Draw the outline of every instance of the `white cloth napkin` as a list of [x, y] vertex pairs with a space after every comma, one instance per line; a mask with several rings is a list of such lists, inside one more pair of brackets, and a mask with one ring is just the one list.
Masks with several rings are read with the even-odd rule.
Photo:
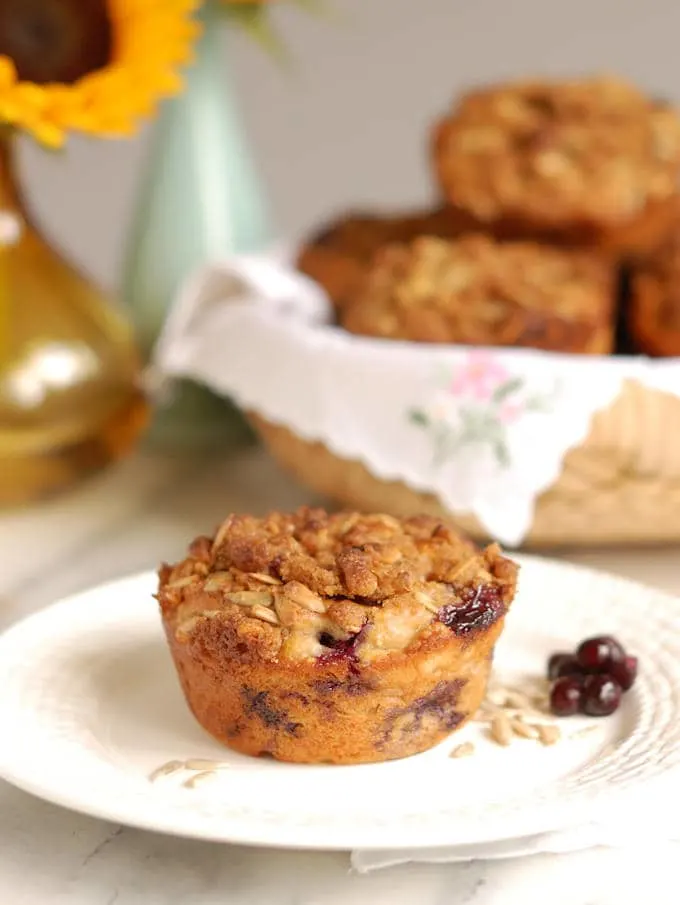
[[632, 379], [680, 395], [680, 361], [625, 357], [569, 356], [522, 349], [484, 349], [386, 341], [354, 336], [332, 325], [331, 307], [322, 290], [277, 256], [236, 257], [195, 274], [177, 301], [156, 350], [155, 368], [160, 377], [191, 377], [307, 439], [319, 441], [344, 458], [363, 462], [373, 474], [388, 480], [401, 480], [417, 490], [433, 493], [453, 512], [474, 514], [491, 535], [507, 546], [519, 545], [531, 525], [536, 497], [558, 479], [566, 452], [586, 438], [593, 413], [609, 405], [620, 393], [624, 379]]
[[457, 863], [480, 860], [499, 860], [543, 854], [567, 854], [602, 847], [638, 850], [642, 847], [680, 841], [680, 774], [674, 774], [659, 785], [663, 792], [657, 790], [643, 804], [638, 794], [637, 804], [616, 809], [606, 822], [592, 823], [566, 829], [487, 843], [418, 849], [395, 849], [370, 851], [354, 850], [351, 856], [352, 867], [360, 874], [409, 862], [432, 863]]

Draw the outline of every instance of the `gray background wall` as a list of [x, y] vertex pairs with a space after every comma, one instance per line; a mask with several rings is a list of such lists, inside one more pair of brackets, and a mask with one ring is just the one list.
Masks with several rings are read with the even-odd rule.
[[[430, 122], [447, 104], [456, 89], [467, 84], [516, 74], [621, 71], [653, 92], [680, 99], [680, 0], [363, 0], [326, 0], [341, 22], [324, 23], [282, 6], [275, 14], [297, 65], [292, 75], [283, 72], [246, 39], [238, 35], [225, 40], [225, 54], [239, 92], [244, 120], [275, 212], [280, 233], [293, 237], [331, 210], [358, 202], [397, 204], [423, 201], [430, 191], [426, 162], [426, 133]], [[72, 140], [65, 154], [48, 155], [26, 142], [22, 148], [22, 166], [34, 205], [50, 232], [76, 260], [110, 288], [116, 284], [121, 253], [149, 130], [130, 143]]]

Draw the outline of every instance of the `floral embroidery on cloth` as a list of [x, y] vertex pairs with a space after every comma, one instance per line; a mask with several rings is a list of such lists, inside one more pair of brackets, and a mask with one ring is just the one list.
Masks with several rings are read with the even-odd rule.
[[461, 365], [443, 375], [442, 384], [436, 391], [431, 401], [421, 407], [412, 408], [408, 413], [408, 419], [415, 426], [428, 432], [433, 444], [433, 466], [438, 467], [455, 458], [461, 449], [477, 444], [490, 448], [499, 465], [509, 468], [511, 460], [507, 438], [508, 428], [531, 412], [547, 412], [551, 410], [555, 389], [549, 393], [539, 394], [528, 392], [524, 378], [511, 373], [499, 359], [489, 352], [479, 350], [469, 353]]

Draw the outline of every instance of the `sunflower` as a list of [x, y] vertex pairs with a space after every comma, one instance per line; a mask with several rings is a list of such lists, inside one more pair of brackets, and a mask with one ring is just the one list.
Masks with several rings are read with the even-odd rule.
[[0, 121], [29, 132], [44, 145], [59, 147], [70, 130], [109, 138], [132, 135], [139, 120], [152, 114], [159, 99], [181, 91], [180, 67], [189, 60], [199, 27], [191, 16], [200, 0], [0, 0]]

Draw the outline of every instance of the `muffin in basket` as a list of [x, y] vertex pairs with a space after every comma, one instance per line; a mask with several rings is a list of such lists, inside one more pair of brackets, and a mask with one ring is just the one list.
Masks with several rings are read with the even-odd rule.
[[653, 101], [624, 81], [611, 78], [592, 78], [579, 81], [525, 81], [470, 91], [435, 128], [433, 139], [434, 166], [442, 191], [451, 204], [472, 216], [494, 233], [511, 237], [542, 236], [600, 246], [633, 256], [654, 247], [671, 229], [680, 167], [680, 116], [666, 104]]
[[629, 309], [629, 325], [631, 337], [639, 350], [654, 356], [680, 357], [680, 221], [675, 232], [658, 250], [635, 269], [632, 276]]
[[480, 551], [444, 520], [423, 516], [399, 520], [385, 515], [333, 514], [305, 508], [291, 514], [273, 513], [265, 517], [230, 516], [212, 538], [197, 538], [183, 562], [160, 569], [158, 597], [167, 638], [187, 702], [201, 726], [226, 745], [248, 755], [268, 754], [282, 761], [348, 764], [401, 758], [428, 749], [464, 724], [478, 708], [484, 695], [496, 643], [515, 593], [517, 568], [495, 545]]
[[425, 236], [406, 244], [388, 246], [377, 253], [355, 293], [340, 310], [340, 322], [348, 331], [359, 334], [424, 342], [533, 347], [548, 350], [578, 353], [610, 353], [613, 347], [616, 276], [612, 265], [593, 252], [557, 248], [532, 242], [501, 242], [480, 234], [471, 234], [454, 241]]
[[472, 220], [443, 207], [430, 211], [387, 215], [364, 213], [349, 213], [340, 217], [309, 238], [299, 251], [296, 264], [299, 270], [319, 283], [326, 291], [332, 302], [339, 308], [353, 292], [374, 255], [381, 247], [389, 243], [407, 241], [421, 235], [433, 235], [445, 237], [453, 237], [461, 233]]

